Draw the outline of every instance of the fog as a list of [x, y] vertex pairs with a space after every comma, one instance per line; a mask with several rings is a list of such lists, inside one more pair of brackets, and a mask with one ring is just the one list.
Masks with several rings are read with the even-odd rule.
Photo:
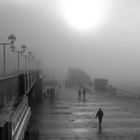
[[[42, 63], [43, 70], [48, 71], [48, 73], [54, 77], [58, 75], [61, 76], [66, 75], [67, 68], [74, 67], [79, 68], [83, 70], [89, 74], [92, 79], [97, 78], [105, 78], [109, 79], [111, 84], [116, 85], [140, 86], [140, 73], [139, 75], [140, 67], [139, 61], [140, 57], [140, 41], [139, 37], [140, 33], [140, 0], [111, 0], [111, 7], [110, 11], [109, 16], [101, 25], [96, 28], [85, 31], [79, 31], [75, 29], [68, 24], [63, 16], [62, 10], [60, 4], [60, 0], [0, 0], [0, 34], [1, 42], [7, 41], [7, 37], [11, 33], [15, 35], [17, 39], [15, 45], [18, 49], [22, 44], [26, 44], [29, 50], [31, 50], [37, 58], [39, 58]], [[17, 68], [17, 59], [16, 54], [13, 54], [10, 50], [8, 46], [6, 49], [6, 66], [7, 72], [11, 72]], [[0, 61], [1, 65], [0, 70], [2, 74], [3, 68], [3, 51], [1, 45], [0, 52]], [[23, 64], [23, 58], [21, 58], [21, 68], [24, 68]]]

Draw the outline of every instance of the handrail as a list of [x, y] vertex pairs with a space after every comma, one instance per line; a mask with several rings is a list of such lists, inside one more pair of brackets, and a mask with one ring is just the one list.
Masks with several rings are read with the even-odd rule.
[[39, 71], [29, 71], [31, 72], [21, 73], [17, 74], [1, 78], [0, 81], [0, 99], [3, 99], [1, 100], [0, 101], [0, 109], [5, 106], [12, 100], [16, 98], [18, 99], [21, 96], [25, 94], [28, 94], [29, 92], [33, 87], [39, 77], [40, 74]]
[[127, 89], [115, 87], [111, 87], [113, 88], [107, 88], [107, 91], [113, 94], [114, 95], [118, 96], [119, 97], [129, 97], [133, 98], [140, 99], [140, 94], [139, 94]]
[[18, 128], [18, 130], [15, 135], [13, 139], [14, 140], [19, 140], [21, 136], [22, 137], [24, 136], [22, 136], [25, 132], [25, 130], [29, 121], [31, 114], [31, 110], [29, 106], [23, 118], [22, 119], [21, 123]]
[[7, 76], [0, 78], [0, 81], [13, 78], [17, 77], [19, 74], [16, 74], [14, 75]]

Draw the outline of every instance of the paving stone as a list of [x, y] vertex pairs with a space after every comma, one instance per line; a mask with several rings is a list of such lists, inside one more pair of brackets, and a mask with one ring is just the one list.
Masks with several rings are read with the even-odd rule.
[[[140, 140], [140, 111], [135, 115], [133, 113], [135, 109], [134, 107], [128, 108], [127, 106], [127, 102], [123, 102], [119, 99], [116, 100], [111, 97], [109, 97], [104, 94], [99, 94], [95, 92], [87, 94], [86, 100], [82, 100], [77, 99], [77, 91], [74, 90], [62, 89], [57, 97], [57, 100], [52, 102], [51, 103], [49, 99], [45, 99], [42, 103], [34, 103], [32, 110], [32, 115], [31, 120], [29, 126], [34, 129], [40, 129], [40, 139], [43, 140]], [[102, 129], [98, 129], [98, 123], [97, 119], [94, 119], [97, 111], [101, 107], [104, 112], [104, 116], [102, 125]], [[128, 104], [129, 106], [129, 101]]]

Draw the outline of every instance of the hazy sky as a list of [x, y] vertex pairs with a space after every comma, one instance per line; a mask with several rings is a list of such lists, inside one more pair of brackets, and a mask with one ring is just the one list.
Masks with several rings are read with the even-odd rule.
[[[51, 67], [56, 68], [60, 71], [65, 71], [69, 67], [77, 67], [82, 69], [86, 71], [92, 78], [97, 77], [110, 79], [114, 84], [121, 82], [129, 84], [135, 84], [140, 85], [140, 66], [139, 62], [140, 56], [140, 38], [139, 40], [140, 32], [140, 0], [107, 0], [111, 4], [105, 8], [104, 5], [106, 5], [105, 0], [94, 0], [96, 1], [100, 1], [107, 12], [101, 13], [100, 21], [97, 26], [94, 27], [87, 30], [81, 31], [71, 26], [68, 22], [65, 15], [63, 7], [60, 3], [64, 0], [0, 0], [0, 37], [2, 41], [6, 41], [7, 36], [12, 33], [16, 35], [17, 38], [16, 45], [18, 47], [22, 44], [26, 44], [31, 51], [40, 59], [45, 67]], [[93, 13], [89, 15], [94, 24], [96, 20]], [[10, 52], [7, 47], [7, 54], [14, 60], [16, 56], [10, 56]], [[0, 50], [0, 58], [2, 62], [2, 47]], [[12, 68], [16, 68], [16, 64], [13, 62]], [[98, 9], [94, 12], [100, 12], [100, 9]], [[93, 8], [95, 8], [97, 6], [93, 5]], [[74, 13], [73, 9], [70, 10]], [[6, 61], [10, 62], [11, 59]], [[81, 5], [79, 0], [79, 5]]]

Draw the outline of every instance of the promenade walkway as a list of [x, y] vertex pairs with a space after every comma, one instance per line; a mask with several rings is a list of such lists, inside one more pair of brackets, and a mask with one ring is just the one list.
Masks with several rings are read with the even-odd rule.
[[[134, 105], [130, 105], [129, 99], [124, 101], [120, 99], [114, 99], [114, 97], [107, 96], [102, 93], [101, 94], [94, 91], [91, 93], [87, 93], [86, 100], [78, 99], [77, 91], [75, 90], [62, 89], [56, 96], [54, 100], [50, 101], [47, 97], [43, 102], [39, 103], [34, 103], [34, 106], [32, 110], [32, 117], [30, 123], [30, 128], [34, 130], [39, 130], [40, 134], [40, 140], [140, 140], [140, 112], [137, 106], [136, 110]], [[98, 129], [98, 120], [94, 118], [99, 107], [101, 107], [104, 112], [104, 116], [102, 125], [102, 129]]]

